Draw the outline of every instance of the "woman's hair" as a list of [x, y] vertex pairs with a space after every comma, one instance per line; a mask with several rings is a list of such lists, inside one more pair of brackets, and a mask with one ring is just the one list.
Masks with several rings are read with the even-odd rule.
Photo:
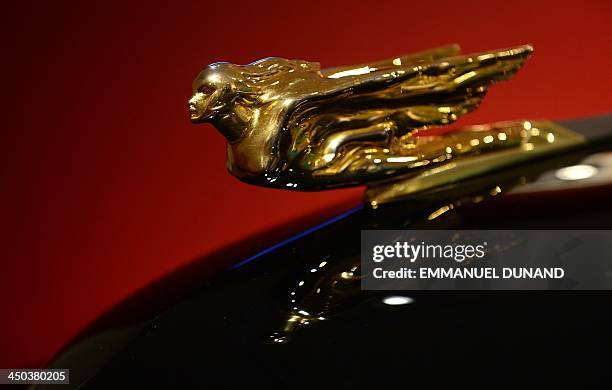
[[[297, 60], [291, 60], [275, 57], [269, 57], [246, 65], [237, 65], [226, 63], [216, 65], [223, 69], [223, 73], [231, 78], [239, 92], [243, 93], [259, 95], [271, 89], [279, 89], [283, 88], [290, 82], [294, 80], [298, 74], [306, 72], [318, 72], [320, 69], [320, 63]], [[290, 77], [287, 76], [293, 73]]]

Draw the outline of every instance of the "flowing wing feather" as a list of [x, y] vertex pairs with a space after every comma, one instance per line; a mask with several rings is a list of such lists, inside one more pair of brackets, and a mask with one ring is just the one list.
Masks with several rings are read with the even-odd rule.
[[[379, 69], [371, 64], [366, 66], [369, 72], [360, 74], [343, 74], [337, 78], [338, 71], [325, 72], [337, 85], [335, 92], [317, 101], [316, 107], [307, 107], [303, 112], [295, 111], [292, 121], [300, 126], [290, 127], [293, 141], [288, 152], [293, 156], [301, 156], [301, 167], [314, 170], [332, 165], [337, 161], [335, 157], [347, 143], [351, 148], [370, 147], [373, 141], [388, 148], [395, 145], [394, 149], [413, 142], [413, 134], [419, 130], [451, 123], [478, 106], [492, 83], [511, 78], [521, 67], [532, 51], [531, 45], [517, 47], [467, 55], [440, 58], [434, 61], [414, 60], [416, 58], [435, 57], [447, 52], [454, 52], [454, 47], [433, 50], [415, 55], [411, 64], [389, 65], [389, 61], [377, 62]], [[349, 72], [351, 69], [341, 68], [340, 72]]]

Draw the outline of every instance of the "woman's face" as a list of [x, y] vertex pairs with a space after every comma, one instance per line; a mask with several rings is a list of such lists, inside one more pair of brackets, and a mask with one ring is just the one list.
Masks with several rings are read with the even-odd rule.
[[190, 114], [190, 118], [193, 123], [198, 123], [210, 120], [214, 115], [222, 110], [227, 103], [226, 96], [231, 89], [231, 85], [227, 81], [225, 75], [221, 72], [219, 64], [212, 64], [202, 70], [193, 82], [193, 94], [188, 102]]

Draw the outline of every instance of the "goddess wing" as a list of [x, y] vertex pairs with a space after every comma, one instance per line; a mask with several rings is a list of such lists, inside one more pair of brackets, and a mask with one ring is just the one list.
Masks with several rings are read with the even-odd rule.
[[[328, 94], [334, 98], [319, 98], [316, 107], [310, 107], [307, 118], [299, 118], [299, 126], [287, 126], [293, 129], [293, 141], [290, 150], [293, 156], [302, 154], [301, 166], [311, 170], [316, 170], [331, 164], [342, 147], [349, 142], [353, 147], [362, 142], [370, 143], [374, 140], [381, 140], [387, 144], [411, 142], [410, 136], [416, 131], [433, 126], [445, 125], [453, 122], [479, 105], [491, 84], [512, 77], [521, 67], [532, 51], [531, 46], [526, 45], [518, 47], [474, 54], [439, 58], [447, 53], [454, 53], [459, 49], [455, 46], [434, 49], [414, 55], [401, 57], [397, 60], [382, 61], [363, 66], [321, 71], [338, 84], [335, 91], [348, 91], [339, 99], [333, 94]], [[298, 122], [297, 115], [289, 120]], [[427, 58], [438, 58], [434, 61], [426, 61]]]
[[[362, 67], [344, 71], [338, 81], [343, 84], [351, 83], [352, 94], [341, 102], [334, 102], [336, 109], [353, 109], [362, 113], [372, 108], [385, 108], [389, 115], [397, 114], [413, 121], [399, 124], [403, 128], [446, 124], [456, 120], [460, 116], [476, 108], [483, 98], [489, 86], [493, 83], [511, 78], [522, 66], [533, 50], [530, 45], [517, 47], [473, 54], [439, 58], [434, 61], [426, 61], [425, 58], [434, 58], [453, 51], [453, 47], [433, 50], [415, 55], [411, 60], [406, 59], [407, 65], [384, 66], [378, 69], [374, 65], [389, 64], [383, 61]], [[340, 73], [334, 72], [327, 77], [336, 77]], [[327, 108], [322, 104], [321, 109]]]
[[408, 106], [408, 116], [424, 126], [445, 124], [455, 121], [458, 117], [475, 109], [483, 99], [488, 89], [493, 83], [511, 78], [522, 66], [533, 50], [531, 46], [527, 45], [513, 48], [447, 58], [426, 64], [418, 65], [416, 74], [401, 82], [399, 90], [400, 94], [409, 96], [420, 103]]

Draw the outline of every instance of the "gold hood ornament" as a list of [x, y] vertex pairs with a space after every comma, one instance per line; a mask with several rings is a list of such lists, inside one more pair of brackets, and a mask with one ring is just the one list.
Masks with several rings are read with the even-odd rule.
[[318, 190], [367, 184], [366, 197], [373, 206], [507, 165], [582, 142], [581, 137], [550, 122], [511, 122], [469, 127], [439, 135], [422, 135], [423, 130], [452, 123], [462, 115], [477, 108], [492, 83], [511, 78], [522, 66], [534, 49], [528, 45], [469, 55], [459, 55], [459, 46], [453, 45], [377, 62], [321, 70], [319, 63], [271, 57], [244, 66], [227, 63], [214, 63], [202, 70], [193, 83], [193, 97], [188, 101], [192, 123], [210, 122], [228, 139], [228, 169], [235, 176], [248, 183], [264, 186], [298, 190]]

